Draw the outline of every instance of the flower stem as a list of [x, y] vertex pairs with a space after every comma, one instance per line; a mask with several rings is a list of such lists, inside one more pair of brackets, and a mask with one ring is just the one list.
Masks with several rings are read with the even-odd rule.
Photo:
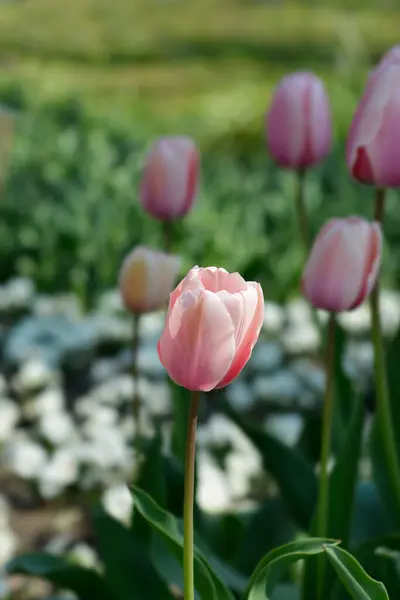
[[[323, 408], [321, 453], [320, 466], [319, 488], [317, 512], [317, 537], [327, 537], [328, 533], [329, 493], [329, 477], [328, 466], [331, 449], [331, 445], [334, 395], [333, 393], [334, 375], [334, 359], [335, 355], [334, 351], [335, 335], [335, 314], [331, 312], [328, 325], [328, 336], [326, 358], [326, 384]], [[318, 567], [318, 584], [319, 598], [323, 598], [323, 589], [325, 570], [325, 557], [320, 557]]]
[[170, 253], [171, 252], [173, 236], [172, 224], [171, 221], [165, 221], [164, 220], [163, 225], [164, 248], [164, 249], [166, 253]]
[[310, 242], [309, 237], [309, 231], [306, 207], [305, 206], [305, 169], [298, 169], [296, 173], [296, 183], [297, 187], [296, 189], [295, 198], [296, 208], [300, 234], [302, 242], [306, 255], [308, 254]]
[[194, 583], [194, 530], [193, 519], [194, 497], [195, 465], [195, 443], [196, 437], [197, 415], [200, 397], [200, 392], [192, 392], [191, 396], [188, 419], [186, 445], [185, 472], [184, 501], [184, 600], [195, 600]]
[[[395, 439], [393, 425], [393, 421], [391, 411], [389, 389], [385, 364], [384, 348], [380, 315], [380, 288], [378, 280], [370, 296], [370, 303], [372, 326], [372, 337], [374, 352], [374, 360], [375, 382], [377, 402], [377, 415], [378, 425], [380, 429], [383, 448], [387, 465], [389, 472], [390, 480], [396, 503], [396, 510], [398, 514], [398, 518], [400, 521], [400, 471]], [[376, 194], [375, 212], [374, 219], [382, 225], [384, 210], [385, 190], [377, 189]]]
[[132, 366], [133, 388], [133, 401], [132, 408], [135, 427], [135, 435], [136, 445], [140, 446], [141, 433], [140, 420], [141, 416], [140, 411], [141, 406], [138, 389], [138, 365], [137, 363], [138, 359], [139, 339], [140, 341], [139, 331], [140, 315], [136, 313], [133, 317], [132, 342]]

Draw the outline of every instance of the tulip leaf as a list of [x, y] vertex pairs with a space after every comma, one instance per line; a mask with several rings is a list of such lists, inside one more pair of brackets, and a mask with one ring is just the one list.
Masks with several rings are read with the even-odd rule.
[[273, 587], [275, 586], [280, 576], [282, 569], [290, 564], [299, 560], [323, 553], [325, 546], [330, 544], [334, 545], [338, 543], [332, 540], [328, 540], [323, 538], [307, 538], [298, 540], [277, 548], [268, 553], [260, 562], [251, 577], [245, 596], [246, 600], [270, 600]]
[[343, 549], [326, 545], [325, 549], [328, 560], [334, 568], [339, 578], [353, 599], [354, 600], [390, 600], [384, 584], [371, 578], [365, 571], [358, 561], [353, 556]]
[[44, 579], [50, 582], [58, 588], [65, 589], [72, 591], [78, 596], [79, 600], [117, 600], [118, 596], [114, 595], [105, 578], [93, 570], [73, 564], [62, 558], [45, 552], [38, 552], [21, 555], [10, 561], [5, 567], [7, 572], [13, 574], [20, 574]]
[[245, 420], [225, 402], [221, 404], [225, 413], [251, 440], [262, 456], [264, 468], [276, 481], [280, 489], [284, 501], [293, 517], [303, 529], [308, 529], [316, 505], [317, 491], [317, 480], [312, 466], [298, 450], [290, 448], [275, 437], [262, 430], [260, 427]]
[[[134, 503], [137, 509], [140, 513], [163, 538], [171, 552], [176, 558], [182, 567], [183, 562], [183, 538], [178, 520], [172, 515], [158, 506], [150, 496], [135, 486], [131, 490]], [[204, 554], [196, 547], [194, 553], [195, 585], [201, 599], [204, 600], [233, 600], [233, 596], [229, 589], [216, 574], [211, 567]]]
[[173, 597], [166, 583], [161, 579], [153, 565], [145, 544], [141, 542], [139, 538], [135, 538], [124, 525], [112, 517], [99, 507], [95, 512], [93, 520], [95, 535], [101, 557], [105, 567], [105, 575], [108, 582], [118, 600], [146, 600], [150, 597], [159, 600], [173, 600]]

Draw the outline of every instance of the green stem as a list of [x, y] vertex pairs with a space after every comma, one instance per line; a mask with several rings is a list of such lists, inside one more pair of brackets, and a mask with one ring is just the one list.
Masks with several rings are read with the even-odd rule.
[[194, 497], [195, 467], [195, 443], [196, 437], [197, 415], [200, 397], [200, 392], [192, 392], [191, 396], [188, 419], [186, 445], [185, 470], [184, 501], [184, 600], [195, 600], [194, 581], [194, 528], [193, 519]]
[[[392, 420], [389, 389], [386, 370], [383, 339], [380, 316], [380, 288], [378, 280], [370, 296], [370, 303], [372, 326], [372, 338], [374, 350], [374, 362], [375, 382], [377, 402], [377, 417], [381, 435], [386, 462], [388, 467], [392, 490], [394, 494], [396, 503], [396, 509], [400, 521], [400, 470]], [[375, 212], [374, 219], [382, 225], [384, 210], [385, 190], [377, 189], [376, 194]]]
[[300, 234], [306, 255], [308, 254], [310, 246], [310, 240], [307, 213], [305, 205], [305, 169], [299, 169], [296, 173], [296, 183], [297, 187], [295, 195], [295, 202]]
[[164, 247], [164, 249], [166, 253], [170, 253], [172, 248], [173, 232], [172, 226], [172, 222], [168, 221], [164, 221], [163, 224]]
[[133, 388], [133, 405], [132, 403], [133, 416], [135, 427], [135, 437], [136, 445], [140, 447], [141, 433], [141, 428], [140, 424], [141, 418], [141, 406], [138, 388], [138, 353], [140, 337], [139, 331], [140, 315], [136, 313], [133, 318], [132, 353], [132, 366]]
[[[334, 362], [335, 354], [334, 350], [335, 334], [335, 314], [331, 312], [328, 325], [328, 335], [326, 359], [326, 384], [323, 408], [321, 453], [320, 466], [319, 488], [317, 512], [317, 522], [316, 524], [318, 537], [327, 537], [328, 533], [329, 493], [329, 477], [328, 466], [331, 450], [332, 427], [334, 394], [333, 395], [334, 373]], [[325, 570], [325, 557], [320, 557], [318, 567], [318, 582], [319, 598], [323, 598], [323, 589]]]

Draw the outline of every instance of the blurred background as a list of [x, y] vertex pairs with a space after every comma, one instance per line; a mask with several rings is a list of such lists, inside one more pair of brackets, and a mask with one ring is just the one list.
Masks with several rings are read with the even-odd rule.
[[[283, 75], [294, 70], [313, 70], [324, 80], [334, 115], [335, 147], [328, 160], [307, 175], [307, 201], [313, 233], [332, 215], [372, 214], [371, 191], [349, 180], [344, 159], [344, 145], [348, 127], [372, 65], [400, 39], [400, 6], [397, 0], [189, 0], [3, 0], [0, 4], [0, 103], [15, 114], [15, 138], [7, 161], [7, 134], [0, 135], [0, 348], [0, 565], [20, 550], [46, 548], [55, 553], [73, 549], [81, 562], [90, 565], [98, 560], [78, 506], [83, 495], [89, 502], [100, 498], [111, 513], [126, 520], [131, 508], [125, 484], [132, 472], [134, 458], [131, 451], [132, 425], [128, 418], [133, 390], [130, 369], [131, 323], [121, 309], [116, 283], [122, 258], [137, 242], [162, 248], [161, 225], [143, 213], [137, 201], [138, 184], [148, 146], [159, 134], [180, 133], [194, 137], [202, 150], [202, 181], [197, 206], [182, 224], [174, 225], [174, 251], [183, 256], [183, 272], [194, 264], [223, 266], [262, 283], [268, 306], [262, 340], [244, 376], [229, 388], [229, 402], [240, 412], [252, 414], [290, 444], [298, 443], [306, 415], [315, 421], [325, 379], [311, 358], [319, 342], [309, 312], [298, 296], [304, 257], [298, 237], [293, 203], [294, 177], [274, 167], [265, 149], [264, 118], [273, 89]], [[263, 498], [270, 490], [262, 473], [260, 455], [227, 419], [215, 414], [199, 431], [200, 475], [199, 503], [205, 511], [229, 511], [245, 498]], [[154, 347], [163, 322], [159, 314], [143, 318], [139, 357], [140, 393], [146, 406], [144, 430], [151, 433], [154, 420], [168, 424], [172, 401]], [[400, 299], [395, 290], [400, 284], [400, 214], [396, 192], [390, 192], [385, 232], [390, 248], [384, 259], [384, 326], [390, 334], [400, 321]], [[343, 322], [350, 336], [347, 369], [358, 382], [362, 374], [367, 390], [373, 353], [367, 340], [369, 315], [363, 310]], [[48, 598], [46, 589], [26, 589], [24, 582], [5, 579], [11, 598]], [[317, 460], [318, 434], [313, 448], [302, 449]], [[234, 449], [230, 462], [225, 462], [227, 446]], [[251, 572], [245, 556], [243, 572]]]

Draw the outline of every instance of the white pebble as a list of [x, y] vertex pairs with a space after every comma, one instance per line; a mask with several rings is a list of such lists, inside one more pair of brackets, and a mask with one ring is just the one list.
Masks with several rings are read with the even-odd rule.
[[265, 302], [264, 317], [263, 330], [268, 334], [275, 335], [279, 334], [284, 324], [285, 318], [284, 312], [282, 308], [277, 304], [270, 302]]
[[197, 501], [201, 509], [209, 513], [217, 513], [226, 511], [232, 506], [232, 501], [228, 482], [226, 476], [221, 469], [220, 470], [209, 454], [205, 452], [200, 452], [198, 456], [198, 474]]
[[122, 485], [117, 485], [110, 488], [105, 491], [102, 497], [102, 503], [106, 511], [115, 518], [126, 524], [130, 523], [132, 513], [133, 501], [127, 485], [121, 484]]
[[19, 407], [16, 403], [11, 400], [7, 398], [0, 398], [0, 443], [10, 438], [19, 419], [20, 413]]
[[11, 472], [23, 478], [30, 479], [36, 478], [42, 470], [47, 462], [48, 458], [46, 451], [38, 444], [27, 438], [24, 432], [19, 431], [5, 444], [3, 452], [4, 467]]
[[38, 425], [38, 430], [41, 436], [55, 446], [60, 446], [72, 439], [75, 433], [75, 426], [69, 414], [64, 411], [58, 411], [60, 412], [46, 413], [41, 416]]
[[254, 408], [255, 402], [255, 397], [249, 385], [239, 379], [230, 384], [227, 388], [227, 399], [228, 401], [234, 409], [240, 412], [245, 412], [249, 411]]
[[301, 392], [301, 386], [297, 377], [288, 369], [282, 370], [275, 374], [257, 377], [254, 381], [253, 388], [255, 396], [264, 402], [273, 401], [279, 402], [286, 405], [296, 400]]
[[48, 499], [56, 497], [69, 485], [75, 482], [78, 477], [78, 462], [76, 456], [71, 448], [65, 447], [58, 450], [54, 453], [50, 460], [42, 470], [39, 475], [38, 483], [40, 491], [44, 498]]
[[294, 446], [298, 441], [302, 431], [303, 425], [303, 418], [297, 413], [289, 413], [291, 414], [279, 415], [274, 415], [267, 418], [265, 425], [265, 430], [274, 435], [287, 445], [290, 446]]
[[54, 374], [43, 360], [38, 357], [30, 359], [23, 364], [20, 370], [15, 378], [13, 383], [16, 390], [20, 393], [30, 393], [41, 389], [49, 385], [54, 379]]

